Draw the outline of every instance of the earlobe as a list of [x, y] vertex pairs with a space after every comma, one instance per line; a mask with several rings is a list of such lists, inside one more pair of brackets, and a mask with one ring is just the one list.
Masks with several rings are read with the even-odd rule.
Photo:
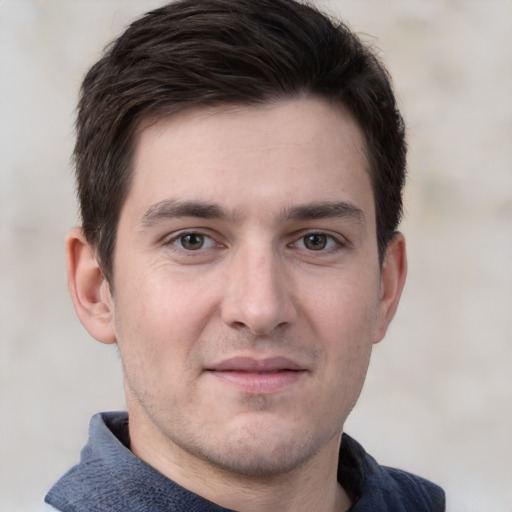
[[374, 339], [375, 344], [380, 341], [385, 337], [387, 329], [393, 318], [396, 312], [405, 282], [407, 271], [407, 262], [405, 242], [404, 236], [400, 233], [396, 233], [388, 246], [381, 271], [381, 285], [379, 302], [378, 307], [378, 315]]
[[73, 228], [66, 238], [66, 249], [68, 286], [75, 310], [82, 324], [91, 335], [100, 342], [108, 344], [117, 342], [114, 327], [114, 305], [107, 281], [96, 259], [95, 252], [86, 239], [81, 228]]

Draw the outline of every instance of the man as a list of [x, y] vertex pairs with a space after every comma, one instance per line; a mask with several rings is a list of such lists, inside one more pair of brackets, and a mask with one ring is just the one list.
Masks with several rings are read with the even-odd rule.
[[361, 391], [373, 344], [382, 339], [397, 307], [407, 270], [404, 237], [397, 232], [405, 172], [404, 129], [386, 72], [375, 56], [346, 27], [293, 0], [183, 0], [154, 11], [133, 23], [89, 72], [83, 83], [78, 116], [75, 156], [83, 227], [72, 230], [67, 239], [69, 287], [77, 314], [88, 332], [102, 343], [117, 343], [122, 360], [128, 413], [103, 413], [92, 418], [89, 439], [78, 464], [49, 491], [45, 501], [61, 511], [172, 511], [176, 510], [305, 511], [444, 511], [444, 494], [439, 487], [411, 474], [380, 466], [342, 428]]

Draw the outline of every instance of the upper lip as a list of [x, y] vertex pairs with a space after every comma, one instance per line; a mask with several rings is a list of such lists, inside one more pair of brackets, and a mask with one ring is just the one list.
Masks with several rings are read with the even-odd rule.
[[272, 372], [289, 370], [294, 371], [302, 371], [307, 369], [301, 364], [294, 360], [284, 356], [278, 356], [263, 358], [258, 358], [243, 356], [238, 356], [225, 359], [207, 368], [207, 370], [214, 371], [224, 371], [255, 372]]

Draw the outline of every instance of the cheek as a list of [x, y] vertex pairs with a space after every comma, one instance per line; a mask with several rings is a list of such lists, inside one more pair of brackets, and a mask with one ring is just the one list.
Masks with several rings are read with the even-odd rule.
[[311, 293], [307, 300], [315, 328], [325, 334], [321, 337], [328, 336], [337, 346], [339, 341], [343, 344], [369, 337], [373, 339], [371, 335], [375, 328], [377, 316], [379, 291], [379, 280], [376, 275], [370, 276], [365, 273], [354, 274], [346, 271], [324, 283], [315, 283], [314, 293]]
[[372, 348], [377, 319], [378, 289], [375, 279], [365, 279], [361, 278], [352, 280], [334, 280], [327, 286], [321, 287], [311, 299], [310, 322], [314, 330], [313, 335], [322, 342], [325, 353], [326, 377], [331, 383], [330, 387], [336, 395], [341, 388], [345, 391], [337, 397], [344, 396], [350, 403], [358, 395], [366, 373]]
[[148, 271], [131, 280], [118, 280], [125, 285], [118, 289], [115, 311], [116, 330], [118, 337], [118, 344], [122, 355], [137, 357], [146, 362], [151, 361], [155, 368], [183, 361], [197, 340], [212, 314], [214, 299], [208, 292], [212, 287], [204, 287], [204, 292], [194, 287], [190, 279], [170, 278], [167, 272], [159, 272], [155, 269]]

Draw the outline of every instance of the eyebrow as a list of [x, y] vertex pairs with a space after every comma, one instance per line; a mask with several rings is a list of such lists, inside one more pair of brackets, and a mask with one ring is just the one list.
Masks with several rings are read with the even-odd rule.
[[227, 211], [220, 205], [195, 201], [183, 201], [168, 199], [157, 203], [149, 207], [141, 219], [141, 224], [145, 227], [151, 227], [160, 222], [171, 218], [188, 217], [193, 217], [207, 219], [219, 219], [228, 217]]
[[[192, 217], [206, 219], [218, 219], [237, 218], [236, 212], [232, 215], [223, 207], [215, 203], [209, 203], [198, 201], [181, 201], [173, 199], [167, 199], [150, 206], [141, 219], [141, 226], [146, 227], [151, 227], [163, 221], [174, 218], [187, 217]], [[300, 221], [333, 218], [349, 218], [365, 225], [365, 216], [363, 210], [351, 203], [346, 201], [338, 202], [316, 202], [284, 209], [280, 217], [289, 221]]]
[[347, 218], [352, 219], [362, 224], [365, 224], [365, 216], [363, 210], [351, 203], [346, 201], [328, 202], [314, 203], [297, 206], [285, 211], [284, 217], [293, 221], [322, 219], [333, 218]]

